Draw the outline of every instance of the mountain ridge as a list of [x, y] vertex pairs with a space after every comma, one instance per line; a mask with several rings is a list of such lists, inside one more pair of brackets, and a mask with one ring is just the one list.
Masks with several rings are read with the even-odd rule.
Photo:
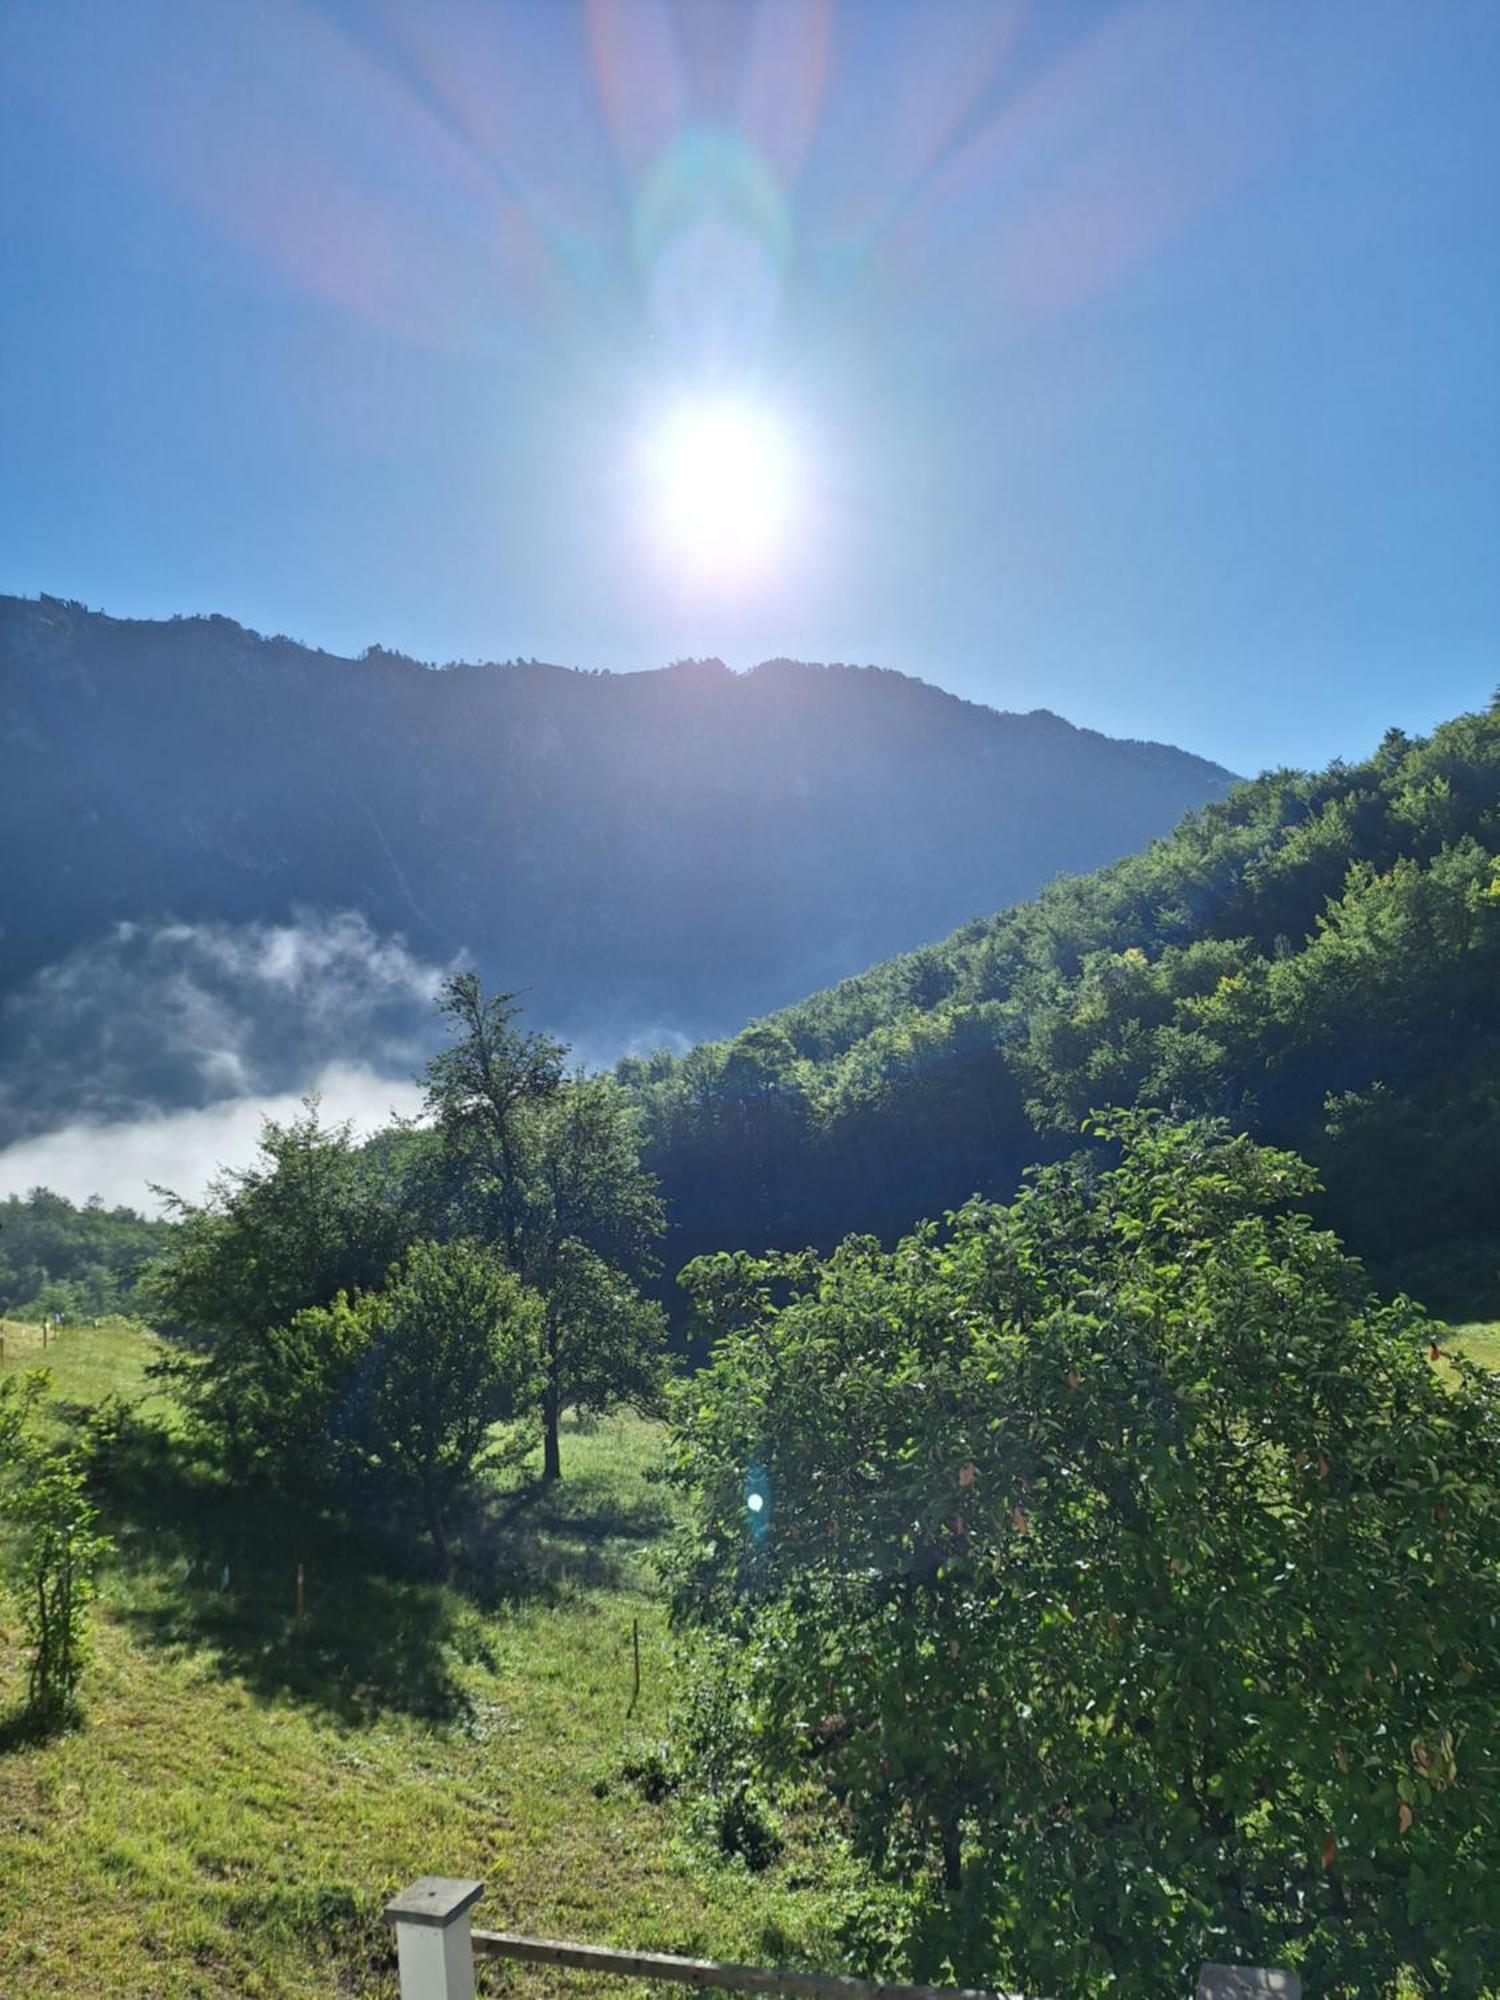
[[889, 669], [770, 660], [742, 673], [704, 660], [622, 675], [532, 662], [426, 664], [376, 646], [356, 660], [253, 632], [222, 616], [118, 620], [63, 599], [0, 597], [0, 733], [12, 779], [0, 797], [0, 833], [33, 863], [0, 886], [0, 989], [127, 921], [289, 921], [298, 909], [353, 910], [439, 961], [470, 955], [491, 983], [529, 988], [538, 1025], [624, 1042], [652, 1029], [689, 1038], [721, 1032], [1037, 888], [1048, 878], [1127, 853], [1233, 783], [1232, 773], [1172, 746], [1109, 738], [1051, 714], [998, 711]]

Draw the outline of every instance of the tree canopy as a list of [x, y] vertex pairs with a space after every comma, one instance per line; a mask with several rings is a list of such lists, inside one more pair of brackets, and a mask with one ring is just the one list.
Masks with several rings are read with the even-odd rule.
[[651, 1406], [662, 1382], [665, 1317], [659, 1305], [641, 1294], [636, 1280], [655, 1267], [650, 1248], [665, 1226], [655, 1183], [640, 1163], [636, 1113], [617, 1083], [606, 1077], [564, 1074], [562, 1045], [516, 1028], [514, 995], [485, 996], [472, 973], [448, 980], [440, 1004], [456, 1030], [455, 1041], [428, 1064], [428, 1104], [439, 1145], [429, 1152], [426, 1187], [442, 1230], [474, 1233], [498, 1244], [514, 1271], [543, 1301], [540, 1389], [545, 1478], [561, 1476], [560, 1419], [566, 1408], [602, 1411], [622, 1402]]
[[[176, 1226], [145, 1284], [157, 1311], [187, 1335], [190, 1353], [166, 1365], [233, 1468], [311, 1501], [356, 1465], [385, 1487], [417, 1490], [442, 1561], [447, 1562], [447, 1462], [481, 1463], [480, 1434], [530, 1395], [544, 1435], [543, 1476], [559, 1477], [562, 1413], [658, 1403], [664, 1371], [665, 1314], [637, 1285], [663, 1224], [654, 1182], [640, 1165], [635, 1111], [614, 1079], [565, 1074], [563, 1046], [517, 1026], [514, 995], [486, 995], [472, 973], [447, 980], [439, 1002], [456, 1035], [428, 1064], [428, 1122], [393, 1129], [360, 1146], [347, 1126], [324, 1127], [314, 1101], [290, 1124], [267, 1121], [254, 1165], [221, 1175], [200, 1204], [171, 1197]], [[419, 1446], [408, 1392], [422, 1370], [459, 1404], [441, 1447], [427, 1418]]]
[[124, 1206], [110, 1207], [98, 1199], [79, 1204], [42, 1186], [24, 1195], [0, 1199], [0, 1315], [29, 1321], [53, 1313], [69, 1320], [142, 1310], [135, 1285], [143, 1267], [164, 1246], [170, 1227]]
[[643, 1109], [647, 1165], [659, 1175], [673, 1224], [674, 1262], [714, 1248], [829, 1247], [850, 1230], [873, 1230], [885, 1239], [978, 1193], [1007, 1197], [1027, 1165], [1076, 1147], [1080, 1120], [1095, 1105], [1152, 1104], [1187, 1114], [1218, 1114], [1313, 1161], [1325, 1185], [1317, 1207], [1389, 1285], [1407, 1285], [1436, 1309], [1461, 1317], [1500, 1313], [1500, 1007], [1500, 707], [1411, 739], [1393, 730], [1370, 759], [1316, 773], [1269, 772], [1186, 818], [1171, 835], [1092, 875], [1058, 879], [1035, 898], [809, 998], [726, 1042], [625, 1062], [619, 1072]]
[[1118, 1166], [1076, 1160], [1039, 1171], [1008, 1209], [977, 1202], [887, 1249], [853, 1238], [828, 1257], [712, 1257], [685, 1274], [720, 1338], [710, 1365], [677, 1393], [676, 1472], [691, 1502], [673, 1567], [676, 1615], [721, 1637], [720, 1670], [739, 1681], [766, 1768], [820, 1781], [858, 1844], [906, 1893], [909, 1947], [919, 1972], [1066, 1993], [1181, 1990], [1201, 1958], [1301, 1965], [1314, 1992], [1388, 1993], [1402, 1965], [1445, 1994], [1479, 1993], [1500, 1952], [1494, 1890], [1500, 1852], [1500, 1393], [1478, 1370], [1435, 1364], [1434, 1331], [1415, 1305], [1378, 1303], [1359, 1266], [1301, 1212], [1314, 1183], [1304, 1163], [1214, 1125], [1130, 1112], [1104, 1121]]

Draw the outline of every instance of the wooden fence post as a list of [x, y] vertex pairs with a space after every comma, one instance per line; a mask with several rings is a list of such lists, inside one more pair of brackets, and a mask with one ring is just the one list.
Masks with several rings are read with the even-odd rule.
[[426, 1876], [416, 1881], [388, 1904], [383, 1914], [396, 1932], [401, 2000], [475, 2000], [475, 1981], [470, 1909], [483, 1893], [483, 1882]]

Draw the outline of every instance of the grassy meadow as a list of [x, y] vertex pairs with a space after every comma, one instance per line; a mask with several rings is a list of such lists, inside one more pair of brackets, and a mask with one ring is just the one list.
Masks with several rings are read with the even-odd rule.
[[[393, 1568], [328, 1524], [290, 1540], [189, 1456], [170, 1401], [145, 1374], [158, 1343], [140, 1328], [66, 1331], [47, 1351], [55, 1407], [66, 1413], [114, 1391], [137, 1403], [142, 1420], [120, 1442], [103, 1508], [119, 1549], [104, 1578], [83, 1730], [42, 1744], [27, 1743], [13, 1719], [24, 1678], [12, 1605], [0, 1611], [0, 1822], [0, 1992], [9, 1995], [394, 1995], [394, 1957], [379, 1912], [388, 1894], [423, 1872], [479, 1876], [489, 1885], [477, 1917], [488, 1926], [771, 1962], [837, 1963], [827, 1928], [838, 1901], [839, 1857], [815, 1823], [787, 1827], [786, 1851], [760, 1875], [720, 1856], [677, 1802], [650, 1803], [621, 1774], [629, 1755], [660, 1737], [673, 1693], [673, 1659], [648, 1559], [671, 1500], [649, 1476], [661, 1450], [657, 1429], [630, 1416], [564, 1434], [564, 1483], [548, 1492], [523, 1475], [496, 1484], [469, 1530], [458, 1588], [432, 1583], [419, 1550]], [[481, 1991], [546, 1994], [600, 1989], [580, 1974], [481, 1966]], [[7, 1328], [5, 1370], [41, 1363], [40, 1342]], [[630, 1717], [635, 1624], [639, 1623], [640, 1701]], [[305, 1621], [296, 1619], [297, 1563], [305, 1578]]]
[[1475, 1322], [1454, 1326], [1450, 1331], [1450, 1345], [1475, 1363], [1500, 1372], [1500, 1324]]

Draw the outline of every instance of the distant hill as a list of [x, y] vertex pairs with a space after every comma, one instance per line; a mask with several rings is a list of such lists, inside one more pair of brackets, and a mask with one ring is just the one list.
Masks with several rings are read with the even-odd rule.
[[712, 1248], [828, 1244], [851, 1230], [891, 1236], [980, 1192], [1008, 1197], [1027, 1163], [1078, 1147], [1089, 1110], [1136, 1102], [1216, 1115], [1310, 1156], [1327, 1180], [1321, 1210], [1383, 1278], [1462, 1318], [1500, 1315], [1500, 696], [1488, 712], [1458, 717], [1422, 740], [1392, 730], [1370, 760], [1314, 773], [1270, 772], [1202, 809], [1143, 851], [876, 967], [754, 1024], [731, 1040], [621, 1066], [646, 1111], [650, 1161], [662, 1177], [673, 1222], [672, 1262]]
[[55, 599], [0, 598], [0, 839], [10, 863], [0, 875], [0, 994], [125, 920], [248, 923], [351, 910], [435, 964], [466, 952], [490, 983], [528, 989], [528, 1019], [594, 1048], [619, 1048], [636, 1036], [715, 1034], [1073, 872], [1134, 849], [1231, 785], [1230, 773], [1177, 749], [1081, 731], [1050, 713], [998, 714], [891, 671], [773, 661], [740, 676], [713, 661], [620, 676], [529, 664], [429, 667], [377, 649], [354, 661], [252, 633], [222, 617], [126, 622]]

